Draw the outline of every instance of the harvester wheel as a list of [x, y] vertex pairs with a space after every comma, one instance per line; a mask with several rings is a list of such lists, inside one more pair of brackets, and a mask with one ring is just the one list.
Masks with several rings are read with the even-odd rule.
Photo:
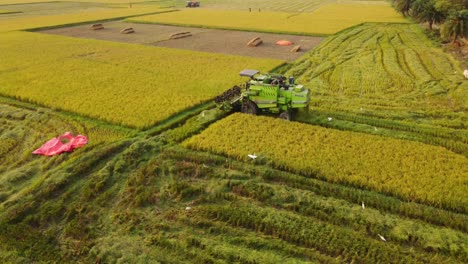
[[291, 120], [292, 116], [290, 112], [288, 111], [282, 111], [284, 112], [280, 113], [279, 118], [289, 121]]
[[249, 100], [248, 100], [244, 102], [243, 103], [241, 108], [241, 112], [247, 114], [257, 115], [258, 111], [258, 109], [255, 103]]

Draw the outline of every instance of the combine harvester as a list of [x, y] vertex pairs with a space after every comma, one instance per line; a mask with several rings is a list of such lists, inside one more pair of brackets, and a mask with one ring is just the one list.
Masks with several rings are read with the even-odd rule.
[[240, 76], [251, 78], [242, 87], [236, 86], [228, 90], [221, 95], [215, 98], [215, 103], [222, 109], [228, 111], [233, 110], [255, 115], [261, 113], [268, 113], [279, 114], [279, 118], [287, 120], [291, 120], [294, 113], [299, 109], [308, 109], [310, 98], [309, 90], [302, 85], [296, 84], [293, 77], [287, 78], [281, 75], [269, 74], [261, 74], [256, 70], [244, 70], [240, 72]]

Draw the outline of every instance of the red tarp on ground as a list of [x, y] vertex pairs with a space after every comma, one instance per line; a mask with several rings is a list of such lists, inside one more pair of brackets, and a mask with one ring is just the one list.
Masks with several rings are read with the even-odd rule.
[[67, 132], [62, 135], [56, 138], [50, 140], [44, 144], [38, 149], [33, 152], [33, 154], [38, 154], [46, 156], [52, 156], [57, 155], [64, 152], [70, 152], [74, 149], [82, 146], [88, 143], [87, 137], [80, 135], [73, 137], [70, 132]]
[[293, 44], [293, 42], [286, 40], [280, 40], [276, 42], [276, 45], [285, 46], [289, 46]]

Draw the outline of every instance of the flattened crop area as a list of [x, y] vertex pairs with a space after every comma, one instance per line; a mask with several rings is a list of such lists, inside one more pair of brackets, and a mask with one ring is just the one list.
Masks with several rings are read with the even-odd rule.
[[[199, 51], [219, 53], [254, 57], [265, 58], [271, 58], [291, 61], [297, 59], [316, 46], [321, 42], [323, 38], [319, 37], [274, 34], [264, 33], [208, 29], [183, 27], [163, 25], [156, 25], [129, 23], [116, 21], [103, 23], [105, 29], [99, 30], [91, 30], [89, 25], [83, 25], [42, 31], [43, 33], [54, 34], [85, 38], [106, 40], [166, 47]], [[297, 52], [291, 52], [292, 45], [287, 47], [275, 45], [276, 41], [286, 39], [291, 41], [296, 45], [301, 45], [301, 51]], [[249, 47], [245, 44], [255, 37], [260, 37], [263, 43], [257, 47]], [[170, 39], [170, 35], [181, 32], [190, 32], [191, 36], [177, 39]], [[120, 34], [120, 29], [131, 27], [136, 31], [132, 34]]]

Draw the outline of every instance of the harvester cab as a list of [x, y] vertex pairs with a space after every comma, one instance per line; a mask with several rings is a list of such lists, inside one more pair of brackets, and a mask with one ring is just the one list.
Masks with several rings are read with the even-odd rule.
[[287, 78], [281, 75], [271, 74], [262, 74], [256, 70], [244, 70], [240, 72], [240, 76], [249, 77], [249, 80], [241, 87], [235, 86], [216, 98], [215, 101], [222, 109], [229, 110], [239, 108], [241, 112], [249, 114], [269, 113], [278, 114], [281, 119], [291, 120], [293, 113], [302, 108], [308, 109], [310, 98], [309, 90], [302, 85], [296, 84], [293, 77]]

